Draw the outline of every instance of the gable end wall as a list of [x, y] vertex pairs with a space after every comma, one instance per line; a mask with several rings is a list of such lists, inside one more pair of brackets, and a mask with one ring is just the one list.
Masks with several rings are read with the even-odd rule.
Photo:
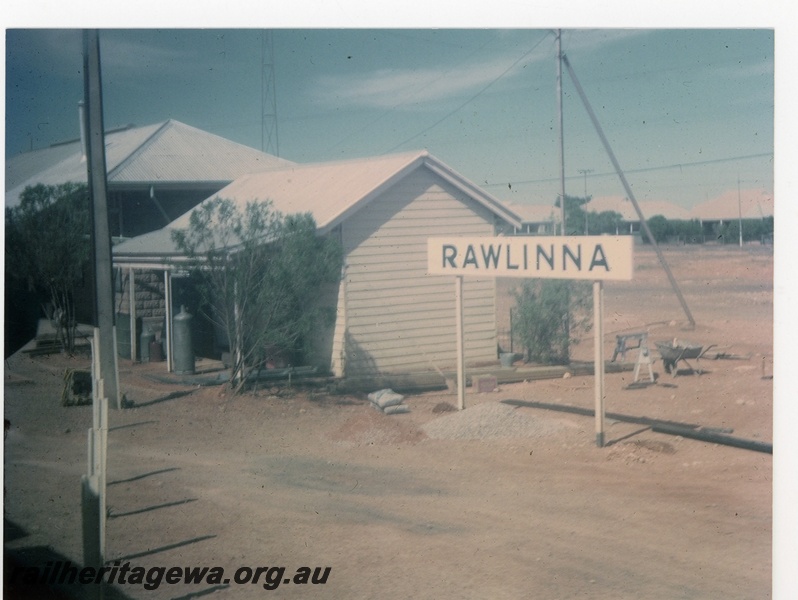
[[[346, 260], [342, 291], [345, 296], [345, 327], [338, 326], [336, 335], [341, 364], [332, 367], [349, 376], [382, 373], [399, 373], [454, 368], [456, 361], [454, 278], [427, 275], [427, 238], [433, 236], [494, 236], [493, 215], [485, 208], [426, 169], [420, 168], [344, 222], [342, 238]], [[496, 361], [495, 280], [465, 278], [464, 283], [464, 308], [466, 364], [474, 364]]]

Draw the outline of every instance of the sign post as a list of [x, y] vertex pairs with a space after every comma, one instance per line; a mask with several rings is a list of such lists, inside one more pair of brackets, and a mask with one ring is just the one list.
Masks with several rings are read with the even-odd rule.
[[465, 370], [463, 308], [463, 276], [490, 278], [505, 277], [586, 280], [593, 281], [594, 331], [594, 359], [596, 442], [599, 447], [604, 447], [604, 410], [603, 282], [607, 280], [631, 280], [633, 276], [633, 240], [631, 236], [517, 236], [519, 237], [428, 238], [428, 275], [451, 275], [455, 277], [455, 293], [458, 409], [464, 409]]
[[457, 376], [456, 383], [458, 399], [458, 410], [464, 410], [465, 386], [465, 367], [464, 344], [464, 327], [463, 304], [463, 276], [455, 276], [455, 310], [456, 314], [457, 372]]
[[603, 341], [604, 337], [603, 316], [603, 281], [594, 281], [593, 286], [594, 330], [594, 377], [596, 445], [603, 448], [605, 435], [604, 429], [605, 423], [605, 415], [604, 398], [605, 394], [604, 383], [604, 354]]

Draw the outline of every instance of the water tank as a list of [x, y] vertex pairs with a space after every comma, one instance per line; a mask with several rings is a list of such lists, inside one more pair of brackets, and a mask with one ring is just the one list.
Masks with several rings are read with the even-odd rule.
[[140, 338], [140, 344], [139, 346], [140, 350], [141, 362], [146, 363], [150, 362], [150, 345], [155, 339], [155, 335], [149, 326], [146, 326], [142, 332]]
[[193, 316], [187, 312], [185, 306], [181, 306], [181, 312], [173, 318], [173, 360], [174, 372], [178, 374], [193, 374], [195, 371], [195, 360], [193, 348], [192, 333], [191, 331]]

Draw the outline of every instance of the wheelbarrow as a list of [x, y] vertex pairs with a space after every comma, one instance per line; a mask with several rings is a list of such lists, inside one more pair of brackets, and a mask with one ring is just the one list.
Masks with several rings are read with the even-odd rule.
[[[684, 362], [692, 373], [701, 374], [700, 366], [700, 358], [716, 345], [706, 346], [687, 343], [678, 343], [676, 339], [671, 342], [654, 342], [662, 358], [665, 371], [675, 377], [677, 373], [677, 367], [679, 362]], [[687, 359], [694, 360], [699, 368], [695, 370]]]

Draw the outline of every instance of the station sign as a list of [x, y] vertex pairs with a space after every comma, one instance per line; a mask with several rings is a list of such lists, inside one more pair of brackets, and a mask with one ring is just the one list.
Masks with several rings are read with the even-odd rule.
[[608, 280], [631, 280], [633, 276], [633, 236], [513, 236], [509, 237], [443, 237], [428, 238], [428, 274], [464, 276], [569, 279], [601, 281]]

